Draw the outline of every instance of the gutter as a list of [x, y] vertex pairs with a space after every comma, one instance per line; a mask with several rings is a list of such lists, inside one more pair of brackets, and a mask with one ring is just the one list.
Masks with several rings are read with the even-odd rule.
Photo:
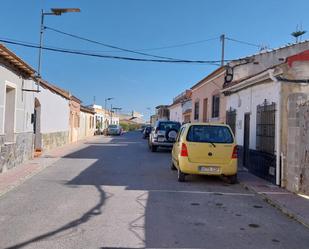
[[277, 84], [278, 99], [278, 103], [276, 115], [277, 122], [276, 123], [276, 184], [280, 186], [282, 185], [281, 182], [281, 178], [282, 180], [284, 175], [283, 172], [283, 163], [280, 168], [280, 165], [281, 161], [280, 157], [281, 155], [283, 160], [283, 155], [281, 151], [281, 105], [282, 97], [281, 99], [282, 89], [282, 82], [277, 79], [274, 75], [274, 69], [268, 70], [270, 79]]

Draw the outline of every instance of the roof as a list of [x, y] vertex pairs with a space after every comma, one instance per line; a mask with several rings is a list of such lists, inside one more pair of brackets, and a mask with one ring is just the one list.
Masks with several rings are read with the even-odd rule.
[[193, 90], [204, 83], [206, 81], [210, 79], [218, 74], [223, 73], [221, 72], [225, 71], [225, 67], [223, 66], [221, 66], [215, 70], [202, 79], [197, 83], [190, 88]]
[[70, 93], [67, 91], [58, 87], [59, 86], [56, 86], [44, 80], [40, 79], [36, 79], [38, 82], [39, 80], [39, 85], [46, 89], [48, 89], [52, 92], [57, 94], [69, 100], [70, 100]]
[[72, 100], [79, 103], [83, 103], [82, 102], [80, 99], [73, 95], [71, 95], [70, 98]]
[[0, 44], [0, 57], [4, 59], [6, 61], [11, 65], [16, 68], [22, 72], [27, 76], [30, 77], [34, 75], [36, 71], [30, 66], [20, 58], [14, 53], [7, 48], [2, 44]]
[[[272, 69], [275, 69], [284, 64], [286, 63], [282, 63], [280, 64], [269, 67], [265, 69], [264, 70], [252, 75], [250, 75], [237, 81], [234, 81], [230, 83], [224, 84], [222, 92], [224, 93], [228, 93], [230, 88], [233, 88], [241, 83], [244, 83], [245, 81], [252, 80], [258, 81], [262, 80], [261, 78], [257, 79], [258, 76], [261, 75], [265, 74], [268, 71]], [[280, 72], [279, 74], [281, 74]]]
[[81, 105], [80, 107], [80, 111], [90, 113], [91, 114], [95, 114], [95, 110], [92, 108]]
[[296, 54], [287, 58], [287, 63], [289, 66], [290, 67], [292, 66], [293, 62], [298, 61], [308, 61], [309, 59], [309, 50], [305, 50], [307, 51], [304, 51], [298, 54]]
[[234, 62], [244, 60], [248, 58], [254, 57], [255, 56], [269, 53], [283, 49], [287, 48], [288, 47], [292, 47], [300, 44], [309, 43], [309, 40], [305, 40], [300, 42], [294, 43], [289, 43], [283, 46], [276, 48], [265, 50], [259, 52], [251, 55], [232, 60]]

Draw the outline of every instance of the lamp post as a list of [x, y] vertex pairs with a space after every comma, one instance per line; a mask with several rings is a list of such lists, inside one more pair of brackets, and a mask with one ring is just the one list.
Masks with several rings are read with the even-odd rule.
[[39, 50], [38, 63], [38, 69], [37, 74], [38, 72], [38, 78], [41, 78], [41, 65], [42, 49], [44, 30], [44, 16], [49, 15], [54, 15], [59, 16], [64, 13], [75, 12], [80, 12], [80, 9], [78, 8], [53, 8], [52, 7], [51, 12], [44, 12], [43, 8], [41, 11], [41, 17], [40, 36]]
[[[106, 122], [107, 110], [107, 101], [109, 101], [115, 98], [111, 97], [108, 97], [110, 98], [105, 98], [105, 104], [104, 108], [105, 116], [105, 120]], [[104, 128], [106, 128], [105, 126]]]
[[151, 119], [150, 121], [151, 117], [151, 114], [152, 108], [150, 107], [145, 108], [149, 111], [149, 123], [151, 123]]

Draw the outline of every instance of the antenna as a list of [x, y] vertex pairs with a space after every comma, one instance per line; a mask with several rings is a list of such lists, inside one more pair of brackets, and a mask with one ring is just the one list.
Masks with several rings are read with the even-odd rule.
[[306, 33], [308, 31], [306, 31], [302, 29], [302, 25], [301, 23], [300, 28], [299, 30], [298, 25], [296, 27], [296, 31], [295, 31], [290, 34], [294, 37], [295, 37], [295, 42], [297, 43], [301, 41], [302, 35]]

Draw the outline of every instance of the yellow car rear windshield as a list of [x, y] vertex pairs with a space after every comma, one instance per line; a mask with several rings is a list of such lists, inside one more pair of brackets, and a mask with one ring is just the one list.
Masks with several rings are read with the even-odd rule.
[[188, 142], [212, 143], [233, 143], [233, 137], [231, 133], [229, 128], [225, 126], [204, 125], [192, 125], [190, 127], [186, 138]]

